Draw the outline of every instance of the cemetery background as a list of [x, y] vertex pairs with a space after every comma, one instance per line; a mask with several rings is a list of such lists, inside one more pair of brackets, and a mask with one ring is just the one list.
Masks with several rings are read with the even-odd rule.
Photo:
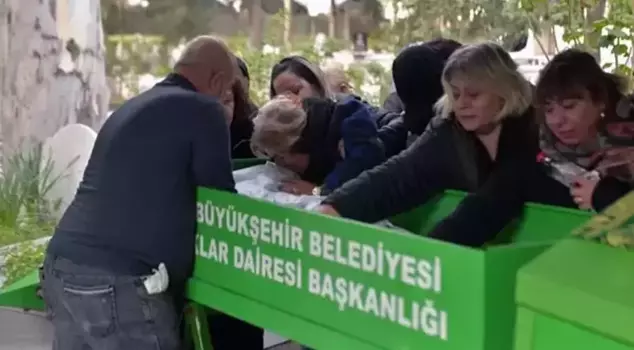
[[[389, 92], [391, 83], [389, 68], [394, 54], [409, 42], [431, 39], [440, 35], [466, 42], [488, 39], [509, 47], [523, 34], [528, 33], [528, 46], [515, 58], [529, 66], [538, 61], [537, 68], [564, 47], [583, 46], [595, 53], [607, 69], [623, 73], [631, 79], [633, 2], [626, 0], [560, 1], [555, 3], [544, 0], [477, 0], [451, 4], [436, 0], [366, 0], [330, 1], [328, 14], [315, 14], [299, 2], [276, 0], [225, 1], [155, 0], [80, 0], [0, 0], [0, 210], [0, 285], [14, 281], [35, 268], [41, 261], [47, 239], [66, 200], [72, 196], [92, 145], [90, 141], [111, 110], [147, 87], [166, 73], [184, 41], [198, 34], [213, 32], [225, 37], [232, 49], [248, 62], [251, 76], [251, 97], [260, 105], [268, 96], [269, 71], [274, 62], [293, 52], [323, 65], [333, 61], [344, 64], [355, 91], [371, 103], [379, 105]], [[357, 32], [369, 33], [367, 52], [352, 52], [349, 38]], [[79, 134], [72, 133], [55, 136], [65, 125], [83, 124], [81, 143], [73, 144]], [[46, 147], [47, 141], [53, 143], [53, 153]]]

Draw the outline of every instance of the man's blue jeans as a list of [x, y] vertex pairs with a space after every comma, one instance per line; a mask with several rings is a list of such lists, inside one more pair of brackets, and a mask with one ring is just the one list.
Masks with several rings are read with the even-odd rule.
[[140, 276], [121, 276], [97, 268], [76, 264], [68, 260], [48, 256], [45, 262], [42, 275], [42, 292], [54, 329], [54, 350], [157, 350], [180, 350], [180, 340], [179, 325], [182, 313], [176, 311], [173, 297], [167, 293], [148, 295]]

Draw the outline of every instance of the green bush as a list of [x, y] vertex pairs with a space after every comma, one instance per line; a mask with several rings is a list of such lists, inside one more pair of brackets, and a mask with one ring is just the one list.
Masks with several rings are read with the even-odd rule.
[[[61, 202], [47, 200], [47, 194], [56, 183], [64, 177], [66, 173], [58, 174], [53, 173], [54, 168], [51, 161], [43, 158], [41, 145], [26, 151], [0, 160], [3, 164], [0, 176], [0, 247], [20, 243], [8, 251], [1, 271], [7, 279], [6, 284], [25, 276], [41, 263], [46, 245], [33, 245], [32, 240], [52, 235], [56, 221], [52, 213], [56, 212]], [[72, 165], [73, 160], [66, 169]]]
[[45, 221], [37, 224], [28, 224], [16, 228], [12, 227], [0, 226], [0, 247], [8, 246], [14, 244], [21, 242], [28, 241], [52, 235], [55, 225], [54, 221]]
[[46, 244], [36, 244], [30, 242], [26, 243], [21, 243], [10, 249], [5, 256], [4, 265], [0, 270], [6, 279], [3, 285], [9, 285], [17, 281], [30, 273], [42, 264], [44, 257], [46, 248]]

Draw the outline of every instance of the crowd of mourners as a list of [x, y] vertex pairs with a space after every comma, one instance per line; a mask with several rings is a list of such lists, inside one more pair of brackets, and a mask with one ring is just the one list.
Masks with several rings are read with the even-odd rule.
[[[55, 349], [181, 349], [184, 290], [193, 265], [197, 186], [235, 192], [231, 159], [256, 157], [266, 159], [297, 174], [300, 180], [285, 181], [279, 190], [293, 194], [324, 196], [319, 212], [372, 223], [412, 210], [450, 188], [468, 193], [455, 210], [428, 233], [431, 238], [476, 248], [493, 241], [503, 228], [521, 216], [525, 204], [530, 202], [599, 212], [631, 190], [634, 179], [634, 101], [628, 94], [627, 80], [603, 70], [592, 54], [570, 48], [551, 58], [534, 86], [521, 74], [510, 54], [500, 46], [489, 42], [465, 45], [445, 38], [408, 46], [397, 55], [392, 67], [394, 90], [381, 107], [369, 104], [352, 89], [341, 66], [320, 67], [299, 56], [288, 56], [270, 68], [270, 101], [259, 107], [250, 100], [248, 63], [235, 56], [220, 39], [204, 35], [189, 42], [170, 74], [153, 88], [132, 99], [116, 110], [102, 126], [77, 194], [61, 220], [50, 243], [41, 275], [44, 298], [55, 329]], [[214, 349], [263, 349], [263, 330], [219, 312], [208, 316]]]

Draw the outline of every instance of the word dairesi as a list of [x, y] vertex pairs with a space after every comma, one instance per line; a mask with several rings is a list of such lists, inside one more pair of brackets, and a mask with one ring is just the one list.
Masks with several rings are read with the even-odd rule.
[[301, 260], [297, 259], [292, 261], [263, 253], [258, 246], [253, 249], [245, 248], [238, 246], [230, 246], [226, 242], [212, 238], [207, 238], [202, 235], [196, 235], [195, 255], [225, 265], [230, 265], [236, 268], [267, 279], [292, 287], [302, 288], [302, 269]]
[[440, 293], [442, 288], [441, 273], [441, 262], [438, 257], [434, 257], [433, 262], [397, 252], [393, 252], [384, 248], [381, 242], [375, 245], [364, 244], [353, 240], [347, 240], [328, 234], [310, 230], [309, 237], [309, 254], [323, 259], [368, 272], [375, 273], [381, 276], [385, 275], [392, 280], [400, 280], [405, 284]]

